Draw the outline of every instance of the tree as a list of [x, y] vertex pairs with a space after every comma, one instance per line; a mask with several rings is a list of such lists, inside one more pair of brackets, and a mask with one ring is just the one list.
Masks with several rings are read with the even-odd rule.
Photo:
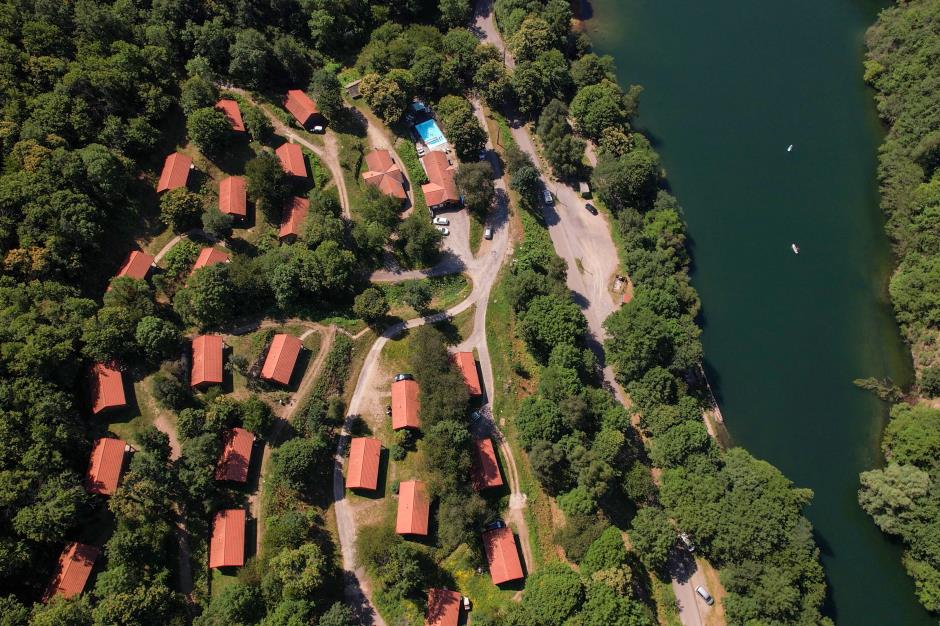
[[[444, 62], [443, 56], [431, 47], [421, 45], [415, 52], [410, 71], [414, 79], [416, 92], [426, 97], [432, 97], [437, 94], [440, 88]], [[448, 1], [460, 2], [463, 0], [449, 0]]]
[[353, 310], [354, 314], [369, 324], [374, 324], [384, 318], [389, 313], [389, 305], [384, 293], [380, 290], [374, 287], [369, 287], [356, 297], [354, 301]]
[[277, 223], [282, 208], [291, 194], [288, 178], [276, 157], [268, 151], [264, 151], [246, 164], [247, 194], [258, 206], [265, 215], [269, 221]]
[[426, 311], [431, 301], [433, 295], [429, 285], [421, 281], [410, 281], [403, 286], [404, 298], [406, 303], [420, 313]]
[[556, 495], [570, 488], [573, 482], [568, 469], [568, 464], [564, 447], [560, 444], [553, 444], [547, 441], [539, 440], [532, 445], [529, 458], [533, 470], [541, 485], [549, 495]]
[[527, 347], [540, 362], [546, 362], [553, 347], [562, 344], [577, 344], [587, 329], [586, 319], [578, 307], [572, 302], [551, 296], [538, 296], [531, 301], [527, 310], [521, 321], [520, 330]]
[[446, 28], [457, 28], [465, 25], [469, 20], [471, 13], [471, 6], [469, 0], [438, 0], [438, 6], [441, 16], [441, 23]]
[[226, 239], [232, 234], [233, 218], [230, 214], [224, 214], [215, 207], [208, 207], [201, 217], [203, 230], [210, 235], [218, 239]]
[[596, 510], [597, 504], [592, 495], [589, 491], [581, 487], [577, 487], [572, 490], [557, 497], [557, 501], [560, 508], [568, 515], [588, 515]]
[[243, 118], [248, 131], [254, 141], [265, 142], [269, 140], [273, 132], [273, 125], [268, 117], [261, 108], [248, 105], [243, 108]]
[[911, 406], [903, 403], [892, 406], [891, 413], [892, 418], [884, 432], [882, 447], [886, 456], [893, 462], [904, 465], [912, 464], [927, 470], [936, 467], [938, 455], [940, 451], [940, 411], [924, 405]]
[[413, 211], [401, 224], [399, 228], [399, 240], [403, 252], [408, 261], [414, 266], [427, 265], [433, 262], [437, 255], [442, 236], [429, 221], [426, 216], [417, 211]]
[[274, 416], [270, 406], [259, 398], [256, 394], [252, 394], [240, 404], [243, 426], [248, 430], [260, 437], [266, 436], [273, 424], [274, 420]]
[[522, 606], [527, 614], [533, 617], [537, 623], [549, 626], [561, 626], [582, 604], [584, 596], [584, 589], [578, 574], [565, 564], [557, 563], [550, 563], [531, 574], [527, 581], [522, 601]]
[[507, 44], [517, 62], [533, 61], [542, 53], [552, 48], [554, 38], [550, 27], [542, 18], [534, 15], [530, 15], [524, 19], [519, 28], [508, 40]]
[[213, 599], [205, 613], [194, 622], [200, 626], [228, 626], [232, 624], [250, 624], [259, 622], [265, 613], [263, 599], [258, 587], [237, 582], [227, 586]]
[[648, 568], [658, 571], [665, 566], [670, 552], [676, 544], [676, 532], [665, 513], [660, 509], [653, 507], [644, 507], [639, 509], [632, 522], [632, 526], [629, 534], [631, 542]]
[[381, 76], [375, 73], [370, 73], [363, 77], [360, 83], [360, 90], [366, 102], [386, 124], [393, 124], [398, 122], [402, 117], [407, 109], [410, 98], [408, 93], [403, 89], [401, 85], [387, 76]]
[[927, 509], [927, 497], [930, 487], [930, 476], [925, 472], [912, 465], [901, 465], [891, 462], [886, 468], [863, 472], [860, 476], [861, 487], [858, 496], [860, 505], [868, 513], [883, 532], [908, 538], [912, 538], [921, 525], [926, 522], [931, 511]]
[[[485, 131], [474, 114], [470, 105], [465, 99], [454, 96], [446, 96], [441, 102], [438, 109], [439, 115], [449, 141], [453, 145], [458, 157], [464, 161], [477, 161], [479, 152], [485, 147], [487, 137]], [[448, 108], [448, 100], [457, 101]]]
[[231, 125], [223, 112], [210, 106], [197, 109], [187, 116], [187, 134], [201, 151], [209, 155], [218, 155], [224, 150], [231, 135]]
[[190, 401], [190, 396], [186, 388], [183, 384], [177, 377], [162, 370], [154, 374], [151, 380], [151, 391], [156, 402], [164, 408], [172, 410], [179, 410], [185, 407]]
[[627, 566], [629, 557], [620, 530], [612, 526], [606, 529], [591, 545], [579, 564], [581, 573], [590, 577], [596, 572]]
[[601, 155], [592, 177], [592, 185], [600, 198], [615, 211], [620, 211], [628, 207], [643, 209], [648, 208], [655, 197], [659, 181], [660, 166], [658, 157], [650, 148], [635, 148], [620, 158]]
[[604, 130], [613, 127], [626, 128], [629, 119], [636, 113], [636, 100], [623, 94], [617, 84], [609, 80], [605, 80], [599, 83], [583, 86], [577, 93], [571, 103], [571, 113], [575, 119], [578, 131], [582, 134], [595, 140], [599, 140]]
[[334, 120], [342, 114], [344, 109], [343, 101], [341, 92], [342, 88], [337, 75], [333, 72], [326, 69], [321, 69], [313, 72], [310, 83], [310, 92], [322, 114], [328, 119]]
[[311, 438], [293, 438], [279, 447], [272, 456], [272, 471], [277, 478], [282, 479], [289, 487], [298, 491], [304, 491], [317, 480], [322, 473], [330, 454], [328, 442], [316, 437]]
[[200, 75], [192, 76], [182, 83], [181, 88], [180, 104], [187, 116], [200, 109], [213, 106], [219, 100], [219, 93], [217, 88], [213, 82]]
[[523, 401], [516, 419], [520, 442], [527, 449], [532, 449], [537, 441], [557, 442], [567, 431], [563, 418], [557, 404], [537, 396], [530, 396]]
[[509, 75], [501, 60], [495, 60], [491, 59], [484, 62], [477, 68], [473, 79], [474, 87], [489, 107], [499, 107], [504, 105], [510, 96], [512, 87]]
[[78, 477], [71, 472], [63, 471], [55, 475], [51, 475], [41, 484], [34, 483], [31, 487], [33, 491], [30, 504], [20, 506], [12, 517], [12, 527], [17, 534], [34, 542], [47, 543], [56, 543], [64, 541], [67, 533], [77, 522], [80, 515], [86, 511], [90, 503], [88, 496], [79, 482]]
[[332, 605], [320, 618], [318, 622], [319, 626], [356, 626], [358, 623], [354, 614], [351, 609], [342, 603], [338, 602]]
[[589, 53], [573, 61], [571, 65], [571, 75], [574, 82], [578, 88], [580, 88], [599, 83], [606, 79], [609, 80], [614, 80], [614, 74], [613, 59], [610, 55], [599, 56], [593, 53]]
[[[632, 599], [626, 594], [618, 593], [613, 586], [607, 583], [609, 576], [602, 576], [598, 584], [589, 585], [586, 594], [586, 600], [576, 618], [579, 624], [586, 626], [651, 626], [656, 622], [651, 617], [648, 610], [640, 603]], [[604, 574], [624, 571], [623, 570], [605, 570]]]
[[177, 188], [164, 193], [160, 200], [161, 220], [175, 232], [180, 233], [192, 228], [198, 223], [204, 207], [203, 199], [198, 195], [183, 188]]
[[281, 591], [276, 597], [288, 599], [311, 599], [324, 583], [328, 569], [329, 563], [317, 543], [306, 543], [298, 548], [290, 550], [284, 550], [270, 560], [262, 583], [266, 590], [266, 595], [272, 596], [268, 589], [274, 587]]
[[232, 319], [236, 310], [237, 294], [231, 281], [227, 264], [216, 264], [197, 270], [189, 280], [185, 288], [178, 291], [174, 299], [174, 308], [186, 324], [205, 328], [220, 325]]
[[455, 181], [467, 208], [481, 216], [486, 216], [495, 198], [495, 190], [493, 182], [493, 172], [492, 167], [488, 161], [461, 163], [455, 175]]
[[135, 339], [137, 344], [149, 360], [156, 363], [171, 357], [179, 351], [181, 338], [179, 331], [172, 323], [155, 316], [145, 316], [138, 322], [135, 332]]
[[274, 54], [268, 39], [258, 31], [250, 28], [237, 30], [235, 38], [229, 50], [230, 63], [228, 70], [231, 75], [251, 89], [259, 89], [270, 82], [275, 63]]

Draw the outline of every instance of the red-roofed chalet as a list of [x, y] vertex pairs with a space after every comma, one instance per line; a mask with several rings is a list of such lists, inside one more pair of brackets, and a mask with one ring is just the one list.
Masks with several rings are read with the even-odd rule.
[[428, 207], [433, 210], [451, 204], [459, 203], [460, 198], [454, 178], [454, 167], [449, 161], [445, 153], [440, 151], [431, 150], [420, 159], [429, 180], [427, 184], [422, 185], [422, 190], [425, 196]]
[[426, 536], [428, 534], [430, 501], [425, 483], [417, 480], [401, 481], [399, 488], [399, 495], [396, 524], [396, 533], [401, 534]]
[[221, 180], [219, 188], [219, 201], [218, 208], [221, 213], [230, 215], [239, 218], [243, 218], [247, 216], [247, 198], [246, 181], [244, 177], [238, 176], [231, 176]]
[[290, 143], [285, 143], [278, 147], [275, 151], [284, 171], [289, 175], [301, 178], [307, 178], [307, 173], [306, 165], [302, 149], [298, 144]]
[[322, 117], [316, 104], [303, 90], [295, 89], [287, 91], [284, 101], [284, 106], [301, 126], [305, 128], [315, 123], [313, 122], [321, 121]]
[[175, 151], [166, 157], [165, 162], [156, 190], [159, 193], [173, 189], [185, 187], [187, 184], [189, 174], [192, 164], [192, 160], [189, 156]]
[[139, 280], [145, 280], [149, 274], [155, 260], [154, 256], [135, 250], [130, 253], [127, 259], [115, 277], [127, 277]]
[[206, 385], [221, 385], [224, 381], [223, 353], [224, 345], [222, 335], [199, 335], [192, 340], [192, 363], [190, 383], [192, 387], [198, 387]]
[[86, 474], [85, 487], [88, 492], [108, 496], [113, 495], [118, 486], [126, 453], [130, 448], [123, 440], [112, 438], [101, 438], [94, 441], [90, 457], [89, 467]]
[[461, 601], [462, 597], [460, 593], [449, 590], [431, 588], [428, 593], [428, 610], [425, 621], [425, 626], [457, 626], [459, 622]]
[[298, 237], [302, 232], [304, 223], [307, 217], [309, 209], [309, 199], [300, 197], [293, 197], [283, 209], [279, 231], [279, 238], [281, 239]]
[[227, 509], [216, 512], [214, 517], [210, 545], [209, 568], [234, 567], [243, 566], [245, 561], [245, 545], [246, 513], [244, 509]]
[[237, 101], [229, 99], [221, 99], [215, 104], [215, 108], [222, 111], [232, 126], [232, 129], [237, 132], [245, 132], [246, 128], [243, 121], [238, 103]]
[[125, 407], [127, 403], [124, 389], [122, 373], [117, 369], [99, 362], [93, 366], [90, 378], [90, 402], [93, 414], [98, 414], [104, 411]]
[[406, 196], [404, 185], [405, 177], [400, 167], [394, 161], [389, 150], [374, 150], [365, 156], [365, 162], [368, 169], [362, 175], [365, 182], [379, 189], [383, 193], [404, 200]]
[[43, 602], [48, 602], [53, 596], [61, 596], [65, 598], [70, 598], [83, 592], [89, 578], [95, 562], [100, 552], [98, 548], [90, 545], [73, 542], [67, 545], [60, 556], [56, 570], [50, 584], [42, 598]]
[[420, 428], [419, 412], [420, 408], [419, 399], [419, 387], [417, 382], [413, 380], [400, 380], [392, 383], [391, 388], [392, 404], [392, 426], [394, 430], [405, 428]]
[[474, 439], [472, 463], [472, 482], [474, 490], [479, 491], [483, 489], [502, 486], [504, 484], [499, 469], [496, 453], [491, 438]]
[[288, 385], [303, 345], [297, 337], [286, 334], [276, 334], [273, 339], [261, 371], [261, 378], [284, 385]]
[[454, 358], [462, 374], [470, 395], [475, 397], [482, 395], [482, 388], [475, 359], [472, 352], [456, 352]]
[[361, 489], [376, 490], [378, 483], [378, 478], [381, 453], [381, 443], [378, 439], [357, 437], [351, 440], [349, 460], [347, 468], [346, 487], [350, 489]]
[[192, 274], [202, 268], [230, 261], [230, 254], [212, 247], [203, 247], [193, 267]]
[[511, 581], [523, 579], [523, 571], [512, 530], [507, 527], [486, 531], [483, 535], [484, 546], [492, 581], [496, 585]]
[[247, 481], [249, 465], [255, 436], [245, 429], [236, 427], [225, 432], [223, 436], [223, 448], [216, 471], [216, 480], [222, 480], [243, 483]]

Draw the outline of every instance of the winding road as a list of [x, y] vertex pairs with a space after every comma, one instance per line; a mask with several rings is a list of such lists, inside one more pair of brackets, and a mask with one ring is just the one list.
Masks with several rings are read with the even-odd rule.
[[[445, 320], [475, 306], [474, 331], [457, 349], [477, 351], [487, 393], [487, 403], [483, 410], [485, 427], [500, 444], [507, 467], [507, 477], [510, 487], [510, 519], [519, 535], [526, 564], [530, 572], [533, 565], [528, 538], [529, 534], [522, 510], [527, 498], [520, 490], [518, 477], [512, 452], [505, 443], [496, 424], [491, 419], [490, 401], [493, 390], [493, 374], [485, 334], [485, 317], [491, 289], [504, 262], [511, 250], [508, 228], [508, 199], [505, 180], [499, 177], [494, 184], [497, 190], [497, 201], [488, 224], [494, 227], [493, 240], [484, 240], [476, 258], [471, 254], [467, 242], [453, 243], [455, 271], [465, 271], [473, 283], [472, 291], [466, 299], [444, 312], [399, 323], [385, 330], [371, 347], [365, 359], [351, 399], [335, 460], [333, 481], [336, 518], [344, 569], [344, 592], [349, 603], [358, 610], [360, 623], [384, 626], [385, 622], [373, 607], [368, 577], [357, 562], [355, 543], [357, 528], [354, 511], [345, 496], [344, 462], [352, 425], [368, 402], [367, 395], [375, 386], [379, 370], [377, 366], [386, 343], [408, 329]], [[387, 280], [401, 280], [429, 275], [425, 272], [414, 276], [408, 272], [387, 275]], [[448, 214], [453, 219], [466, 212]], [[492, 143], [487, 143], [492, 159]], [[494, 158], [491, 163], [498, 166]], [[477, 115], [483, 115], [478, 108]]]

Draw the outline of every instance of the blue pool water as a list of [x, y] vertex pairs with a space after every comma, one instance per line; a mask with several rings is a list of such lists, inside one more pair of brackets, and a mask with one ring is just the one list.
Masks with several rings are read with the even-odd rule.
[[435, 120], [431, 119], [415, 125], [415, 128], [422, 140], [429, 149], [441, 149], [446, 143], [446, 139]]

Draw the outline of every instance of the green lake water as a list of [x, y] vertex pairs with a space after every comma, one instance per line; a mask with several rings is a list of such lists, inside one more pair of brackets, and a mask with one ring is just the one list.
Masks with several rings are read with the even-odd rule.
[[[685, 210], [695, 264], [693, 280], [703, 300], [704, 344], [709, 373], [733, 441], [774, 464], [798, 485], [813, 488], [816, 498], [806, 512], [816, 528], [832, 596], [826, 611], [841, 625], [911, 625], [936, 623], [917, 605], [913, 584], [902, 568], [900, 547], [887, 540], [857, 505], [858, 473], [884, 463], [877, 444], [887, 416], [885, 404], [851, 385], [855, 377], [888, 376], [904, 382], [910, 378], [909, 356], [892, 317], [885, 290], [892, 259], [882, 227], [875, 178], [877, 148], [882, 137], [870, 92], [861, 81], [864, 31], [874, 20], [881, 3], [862, 0], [803, 0], [747, 2], [685, 0], [594, 0], [587, 28], [598, 52], [614, 55], [621, 83], [644, 85], [638, 124], [650, 134], [663, 159], [669, 181]], [[802, 248], [798, 256], [790, 250], [793, 241]]]

